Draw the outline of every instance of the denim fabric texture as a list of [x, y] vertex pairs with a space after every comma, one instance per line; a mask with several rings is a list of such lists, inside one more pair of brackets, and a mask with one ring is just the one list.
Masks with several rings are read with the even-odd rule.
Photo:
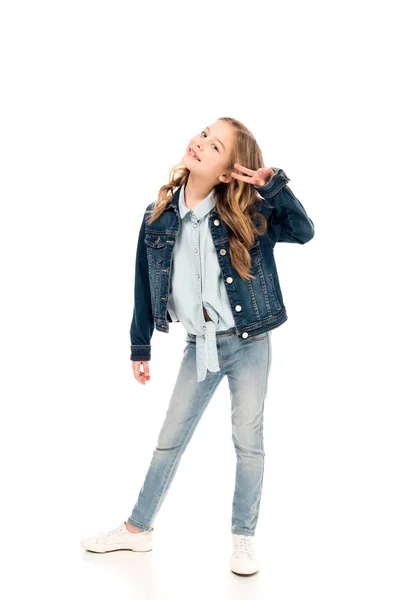
[[[234, 320], [239, 345], [247, 342], [248, 338], [272, 330], [285, 322], [288, 317], [281, 289], [274, 257], [274, 247], [277, 242], [284, 242], [304, 244], [312, 239], [315, 233], [314, 224], [301, 203], [287, 185], [290, 180], [282, 169], [274, 168], [275, 173], [264, 186], [254, 186], [261, 197], [254, 207], [254, 212], [261, 212], [268, 220], [268, 230], [263, 236], [257, 236], [254, 245], [250, 248], [252, 280], [243, 280], [234, 269], [230, 260], [228, 238], [229, 230], [214, 206], [208, 214], [208, 224]], [[154, 329], [168, 334], [171, 319], [168, 309], [173, 249], [180, 226], [179, 205], [180, 187], [178, 187], [162, 214], [155, 222], [149, 224], [147, 220], [152, 204], [147, 206], [139, 232], [136, 255], [133, 314], [130, 328], [131, 360], [151, 361], [151, 340]]]
[[264, 459], [265, 455], [263, 437], [264, 408], [271, 363], [271, 331], [266, 332], [240, 340], [234, 327], [229, 330], [216, 332], [218, 355], [221, 368], [217, 373], [208, 371], [205, 380], [198, 382], [196, 376], [196, 336], [188, 334], [177, 378], [144, 482], [128, 522], [141, 529], [151, 530], [157, 515], [168, 492], [183, 454], [203, 414], [222, 379], [226, 375], [228, 380], [231, 402], [232, 438], [236, 454], [236, 469], [231, 522], [231, 533], [254, 536], [259, 514], [264, 472]]

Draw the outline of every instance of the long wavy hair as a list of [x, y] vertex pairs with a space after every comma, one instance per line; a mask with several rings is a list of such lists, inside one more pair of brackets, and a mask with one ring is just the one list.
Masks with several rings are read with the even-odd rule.
[[[251, 261], [249, 250], [254, 244], [256, 235], [263, 235], [266, 231], [268, 225], [265, 216], [255, 211], [253, 206], [261, 199], [252, 184], [232, 178], [230, 183], [219, 183], [213, 188], [216, 202], [216, 208], [221, 218], [227, 226], [229, 231], [229, 252], [232, 265], [242, 279], [252, 279], [255, 277], [250, 273]], [[234, 128], [235, 139], [227, 170], [244, 175], [241, 171], [234, 168], [234, 164], [238, 163], [254, 170], [264, 166], [261, 150], [255, 138], [246, 126], [236, 119], [228, 117], [222, 117], [217, 120], [228, 122]], [[171, 168], [169, 172], [169, 181], [160, 188], [157, 199], [150, 212], [149, 223], [154, 222], [163, 212], [167, 205], [172, 199], [176, 188], [185, 184], [191, 171], [180, 162]], [[258, 219], [259, 225], [255, 224]]]

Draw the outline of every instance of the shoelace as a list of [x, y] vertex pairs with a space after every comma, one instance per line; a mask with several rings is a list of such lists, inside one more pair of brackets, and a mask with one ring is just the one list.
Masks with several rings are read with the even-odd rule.
[[123, 526], [121, 525], [116, 528], [107, 532], [102, 533], [98, 534], [98, 541], [101, 542], [107, 540], [109, 537], [114, 535], [123, 531]]
[[251, 543], [250, 536], [242, 535], [234, 535], [233, 539], [234, 545], [234, 550], [235, 554], [245, 553], [251, 558], [253, 558], [253, 549]]

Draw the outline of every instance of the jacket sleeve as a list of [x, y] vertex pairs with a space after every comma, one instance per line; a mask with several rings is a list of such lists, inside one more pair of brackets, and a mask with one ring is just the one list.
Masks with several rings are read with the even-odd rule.
[[[264, 186], [254, 186], [257, 191], [263, 197], [266, 202], [268, 207], [267, 213], [267, 223], [268, 221], [267, 233], [274, 243], [279, 242], [284, 242], [304, 244], [312, 239], [315, 233], [314, 223], [307, 213], [304, 207], [285, 182], [282, 186], [282, 182], [290, 181], [281, 169], [274, 169], [275, 173]], [[281, 180], [277, 179], [281, 176]]]
[[145, 235], [145, 213], [139, 233], [136, 253], [133, 315], [130, 330], [131, 352], [130, 360], [135, 361], [149, 361], [151, 358], [151, 339], [154, 329], [154, 322], [152, 312], [148, 262], [146, 248], [144, 241]]

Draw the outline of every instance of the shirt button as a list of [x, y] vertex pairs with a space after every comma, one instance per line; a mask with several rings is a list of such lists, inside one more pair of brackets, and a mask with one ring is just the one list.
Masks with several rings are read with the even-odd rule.
[[197, 226], [197, 224], [195, 224], [192, 226], [196, 228]]
[[218, 226], [220, 223], [221, 222], [217, 219], [215, 220], [214, 221], [214, 225]]
[[226, 280], [228, 284], [229, 282], [229, 284], [233, 282], [233, 278], [232, 277], [228, 277]]
[[221, 255], [225, 255], [226, 254], [226, 250], [225, 249], [221, 249], [220, 252]]
[[248, 333], [247, 332], [243, 332], [242, 335], [243, 338], [247, 338], [248, 337]]
[[195, 247], [194, 252], [197, 253], [197, 248], [196, 249]]
[[236, 305], [235, 308], [236, 311], [241, 311], [242, 309], [243, 308], [239, 305]]
[[200, 274], [197, 274], [197, 278], [200, 278]]
[[202, 329], [206, 329], [206, 326], [202, 326]]

